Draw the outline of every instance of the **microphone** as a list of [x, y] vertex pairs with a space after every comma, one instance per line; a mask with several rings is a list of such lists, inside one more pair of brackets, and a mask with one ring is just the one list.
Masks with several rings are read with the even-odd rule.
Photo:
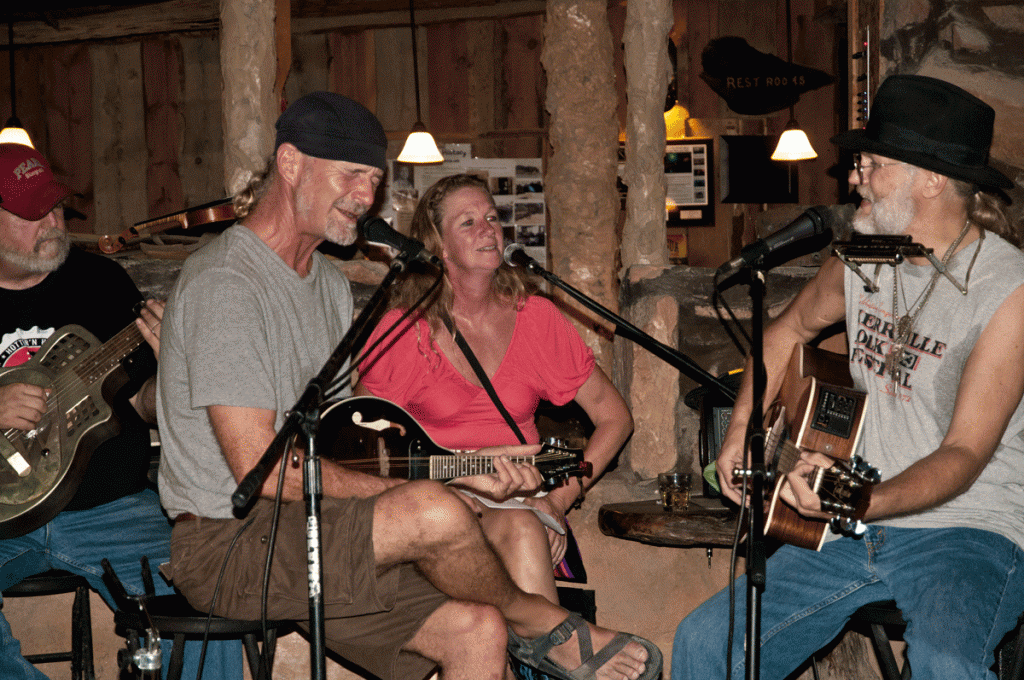
[[[819, 250], [832, 240], [834, 216], [827, 206], [815, 206], [808, 209], [795, 220], [778, 231], [743, 248], [738, 256], [717, 269], [715, 277], [716, 281], [724, 281], [750, 265], [757, 264], [770, 264], [765, 269], [769, 269], [799, 256]], [[763, 262], [767, 257], [777, 255], [771, 263]]]
[[362, 216], [357, 224], [366, 242], [386, 246], [396, 249], [399, 253], [398, 257], [406, 261], [415, 259], [425, 262], [439, 268], [443, 266], [440, 258], [427, 250], [422, 242], [405, 236], [395, 230], [384, 220], [376, 216], [372, 217]]
[[507, 246], [503, 252], [503, 260], [510, 266], [515, 267], [517, 266], [522, 267], [536, 274], [538, 269], [542, 269], [539, 263], [533, 258], [526, 253], [524, 248], [521, 244], [513, 243]]

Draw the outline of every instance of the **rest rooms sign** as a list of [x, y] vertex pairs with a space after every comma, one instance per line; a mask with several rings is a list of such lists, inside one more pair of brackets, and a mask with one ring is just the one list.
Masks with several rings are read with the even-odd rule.
[[731, 110], [741, 114], [758, 115], [779, 111], [796, 103], [802, 93], [817, 89], [834, 81], [834, 77], [820, 70], [789, 63], [773, 55], [763, 53], [750, 46], [743, 38], [727, 36], [710, 41], [702, 53], [703, 71], [700, 76], [718, 94], [724, 99]]

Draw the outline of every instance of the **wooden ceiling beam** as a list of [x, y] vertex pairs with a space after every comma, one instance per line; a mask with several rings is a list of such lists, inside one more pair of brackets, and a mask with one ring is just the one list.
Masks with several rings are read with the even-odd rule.
[[[14, 22], [14, 48], [31, 45], [83, 41], [123, 40], [151, 34], [214, 31], [219, 29], [219, 3], [215, 0], [168, 0], [164, 2], [56, 20], [52, 26], [43, 20]], [[511, 0], [492, 5], [427, 8], [416, 12], [417, 25], [422, 25], [467, 20], [491, 19], [542, 14], [546, 11], [546, 0]], [[328, 17], [291, 17], [292, 34], [327, 32], [340, 29], [381, 28], [408, 25], [408, 12], [403, 9]], [[6, 45], [6, 31], [3, 39], [2, 45]]]
[[[492, 19], [542, 14], [546, 13], [546, 0], [509, 0], [495, 5], [480, 6], [451, 7], [432, 9], [415, 9], [416, 23], [421, 26], [433, 24], [469, 20]], [[331, 17], [301, 18], [293, 18], [292, 24], [294, 33], [308, 33], [325, 32], [340, 29], [369, 28], [381, 28], [401, 26], [407, 26], [409, 22], [409, 12], [405, 10], [390, 11]]]
[[16, 49], [24, 45], [134, 38], [144, 35], [164, 33], [217, 30], [219, 25], [219, 3], [215, 0], [169, 0], [156, 5], [145, 5], [62, 19], [56, 19], [53, 26], [41, 20], [33, 21], [16, 21], [14, 27], [14, 44]]

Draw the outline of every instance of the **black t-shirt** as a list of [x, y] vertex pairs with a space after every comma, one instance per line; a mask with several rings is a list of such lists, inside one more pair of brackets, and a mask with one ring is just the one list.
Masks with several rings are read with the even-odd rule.
[[[66, 325], [75, 324], [83, 327], [102, 342], [106, 342], [135, 320], [135, 306], [143, 299], [134, 283], [121, 266], [110, 259], [73, 248], [65, 263], [36, 286], [26, 290], [11, 290], [0, 288], [0, 367], [16, 366], [35, 352], [52, 332]], [[145, 488], [151, 450], [148, 426], [141, 420], [128, 400], [155, 371], [156, 363], [150, 348], [145, 343], [121, 364], [129, 376], [128, 383], [115, 394], [112, 405], [122, 432], [96, 447], [76, 493], [64, 510], [87, 509], [139, 491]]]

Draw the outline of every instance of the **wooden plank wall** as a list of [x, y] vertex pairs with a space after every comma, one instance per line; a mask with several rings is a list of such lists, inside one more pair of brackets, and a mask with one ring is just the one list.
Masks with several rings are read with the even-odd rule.
[[[117, 233], [135, 222], [224, 197], [219, 46], [216, 31], [199, 30], [128, 40], [104, 40], [23, 47], [15, 50], [18, 114], [58, 172], [78, 194], [73, 207], [85, 217], [69, 222], [75, 232]], [[540, 63], [544, 16], [539, 14], [452, 20], [443, 17], [420, 26], [417, 33], [423, 119], [440, 141], [473, 142], [475, 154], [482, 157], [545, 156], [545, 76]], [[416, 117], [409, 28], [399, 23], [381, 27], [348, 27], [296, 34], [292, 42], [293, 61], [282, 99], [292, 101], [305, 92], [326, 88], [353, 97], [378, 114], [388, 132], [394, 158]], [[762, 52], [785, 55], [784, 0], [675, 0], [675, 7], [680, 101], [696, 119], [709, 123], [711, 134], [780, 132], [788, 118], [788, 111], [755, 118], [736, 115], [700, 78], [702, 50], [709, 40], [722, 35], [740, 35]], [[822, 157], [798, 166], [802, 204], [834, 203], [838, 178], [829, 138], [835, 131], [835, 86], [805, 94], [796, 113]], [[689, 230], [691, 264], [716, 266], [754, 238], [754, 220], [764, 206], [718, 205], [715, 227]], [[839, 28], [818, 17], [834, 0], [793, 0], [795, 62], [833, 72], [835, 35]], [[625, 7], [617, 1], [608, 6], [615, 45], [620, 44]], [[625, 85], [621, 85], [619, 115], [625, 119]], [[8, 85], [7, 69], [0, 69], [0, 92]], [[0, 116], [9, 116], [9, 103], [0, 102]]]
[[[71, 206], [85, 218], [70, 220], [69, 229], [81, 233], [119, 233], [132, 224], [224, 197], [219, 48], [215, 31], [162, 35], [136, 40], [16, 48], [17, 112], [39, 148], [77, 195]], [[423, 118], [440, 141], [476, 142], [475, 153], [481, 156], [539, 156], [542, 152], [544, 78], [539, 62], [543, 16], [473, 20], [419, 26], [417, 35]], [[389, 28], [350, 29], [298, 35], [293, 38], [293, 64], [284, 93], [285, 103], [313, 90], [330, 89], [352, 97], [376, 112], [391, 139], [391, 157], [396, 156], [416, 117], [409, 27]], [[9, 87], [6, 69], [1, 70], [0, 89]], [[9, 99], [0, 109], [5, 121], [10, 111]], [[508, 129], [524, 128], [526, 133], [507, 134]]]

